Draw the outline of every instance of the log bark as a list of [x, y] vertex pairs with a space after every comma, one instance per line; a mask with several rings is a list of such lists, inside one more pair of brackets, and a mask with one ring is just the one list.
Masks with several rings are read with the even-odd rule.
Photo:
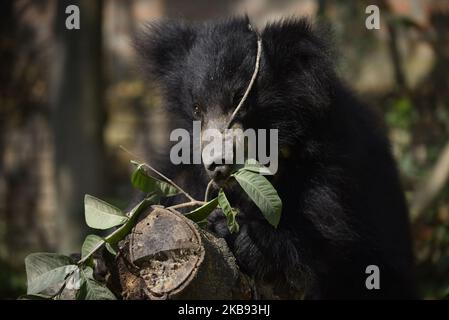
[[227, 246], [225, 241], [200, 228], [177, 211], [164, 208], [160, 206], [152, 206], [150, 210], [142, 215], [133, 230], [119, 245], [119, 253], [116, 259], [116, 271], [122, 298], [136, 300], [151, 299], [252, 299], [251, 281], [239, 271], [234, 257]]

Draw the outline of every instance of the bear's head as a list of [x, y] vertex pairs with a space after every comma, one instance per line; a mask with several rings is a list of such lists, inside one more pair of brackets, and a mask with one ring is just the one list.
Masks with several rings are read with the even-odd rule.
[[[193, 131], [193, 120], [201, 121], [201, 130], [210, 129], [224, 130], [230, 124], [231, 128], [252, 129], [278, 129], [277, 150], [299, 145], [322, 123], [331, 99], [333, 70], [328, 47], [306, 20], [301, 19], [297, 20], [293, 19], [269, 24], [258, 34], [245, 16], [213, 22], [191, 23], [169, 20], [164, 20], [149, 24], [136, 40], [137, 48], [147, 68], [148, 74], [160, 84], [164, 99], [164, 103], [170, 111], [170, 118], [175, 119], [189, 130]], [[217, 153], [207, 162], [202, 153], [206, 170], [210, 177], [218, 181], [226, 177], [231, 171], [223, 153]], [[231, 124], [231, 115], [241, 100], [249, 84], [254, 72], [258, 48], [257, 43], [258, 37], [262, 40], [260, 66], [256, 80], [244, 103]], [[267, 134], [262, 145], [269, 143]]]

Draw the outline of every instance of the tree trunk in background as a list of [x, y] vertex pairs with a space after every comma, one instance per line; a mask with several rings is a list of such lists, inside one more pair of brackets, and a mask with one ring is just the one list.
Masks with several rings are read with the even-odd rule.
[[[103, 167], [104, 158], [103, 129], [105, 121], [105, 114], [102, 102], [103, 98], [102, 67], [102, 1], [81, 0], [77, 1], [58, 0], [54, 28], [56, 41], [52, 66], [51, 95], [51, 101], [53, 109], [53, 124], [55, 143], [55, 160], [58, 226], [60, 243], [58, 250], [65, 253], [72, 252], [79, 250], [85, 228], [83, 209], [83, 198], [86, 193], [101, 196], [105, 177]], [[80, 30], [68, 30], [65, 26], [65, 21], [68, 15], [65, 11], [66, 7], [73, 4], [79, 6], [80, 12]]]

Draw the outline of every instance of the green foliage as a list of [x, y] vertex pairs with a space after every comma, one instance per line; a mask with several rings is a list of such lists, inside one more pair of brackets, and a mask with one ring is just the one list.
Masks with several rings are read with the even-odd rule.
[[[108, 229], [114, 226], [121, 226], [104, 239], [96, 235], [88, 235], [83, 244], [81, 251], [81, 261], [75, 262], [69, 257], [51, 253], [38, 253], [30, 254], [25, 260], [28, 283], [27, 294], [20, 299], [56, 299], [62, 292], [65, 288], [77, 291], [76, 296], [77, 299], [116, 299], [112, 292], [104, 285], [94, 279], [91, 264], [93, 254], [105, 245], [106, 249], [113, 254], [116, 254], [113, 246], [131, 231], [140, 213], [151, 204], [154, 204], [160, 197], [155, 195], [149, 195], [132, 209], [127, 217], [120, 210], [94, 197], [86, 195], [85, 200], [85, 214], [88, 225], [97, 229]], [[59, 286], [60, 290], [53, 297], [42, 293], [55, 286]]]
[[88, 235], [85, 239], [85, 240], [82, 246], [81, 252], [81, 256], [82, 258], [86, 258], [87, 256], [91, 256], [96, 250], [99, 246], [100, 246], [105, 242], [104, 239], [96, 235]]
[[136, 222], [139, 215], [150, 205], [159, 203], [155, 200], [160, 198], [154, 195], [150, 195], [136, 205], [130, 212], [128, 221], [120, 227], [115, 231], [105, 238], [106, 242], [112, 245], [116, 244], [128, 234], [129, 234], [131, 230], [134, 226]]
[[82, 284], [76, 295], [76, 300], [116, 300], [115, 295], [105, 286], [94, 279], [93, 274], [93, 270], [89, 267], [85, 267], [81, 272]]
[[[261, 165], [255, 159], [250, 159], [246, 161], [244, 166], [231, 175], [230, 179], [234, 178], [240, 185], [250, 198], [258, 207], [269, 223], [275, 227], [279, 224], [282, 208], [282, 202], [278, 194], [272, 185], [262, 174], [272, 174], [267, 168]], [[200, 207], [186, 214], [187, 217], [196, 222], [204, 221], [212, 211], [219, 205], [227, 219], [228, 227], [231, 233], [238, 232], [239, 226], [236, 220], [237, 212], [231, 205], [225, 195], [223, 189], [221, 189], [218, 196]]]
[[258, 173], [264, 175], [272, 175], [272, 174], [268, 168], [262, 165], [257, 161], [254, 159], [247, 159], [245, 162], [244, 166], [240, 170], [244, 169], [242, 170], [250, 171], [256, 173]]
[[27, 294], [30, 295], [42, 293], [46, 289], [50, 287], [64, 282], [68, 276], [74, 272], [78, 267], [74, 263], [70, 257], [52, 253], [33, 253], [26, 257], [25, 262], [27, 278], [28, 281], [27, 286]]
[[219, 205], [227, 219], [227, 223], [229, 231], [232, 233], [238, 233], [239, 231], [239, 225], [236, 219], [238, 212], [236, 209], [232, 208], [222, 188], [221, 190], [220, 188], [218, 196], [218, 201]]
[[110, 254], [114, 256], [118, 255], [117, 254], [116, 246], [113, 244], [111, 244], [107, 242], [105, 243], [105, 247]]
[[198, 208], [186, 214], [185, 216], [195, 222], [197, 222], [205, 220], [213, 210], [217, 207], [218, 203], [218, 200], [219, 199], [215, 198]]
[[280, 220], [282, 208], [282, 202], [277, 192], [268, 180], [263, 176], [248, 170], [242, 169], [232, 175], [251, 199], [258, 207], [269, 223], [275, 227], [277, 227]]
[[140, 164], [132, 160], [132, 163], [137, 166], [132, 175], [131, 178], [132, 185], [143, 192], [148, 193], [154, 193], [167, 197], [173, 196], [178, 194], [180, 192], [176, 188], [168, 183], [159, 180], [147, 174], [144, 169], [144, 164]]
[[[140, 214], [150, 205], [159, 203], [162, 197], [170, 197], [180, 193], [179, 187], [168, 182], [162, 181], [149, 175], [143, 168], [148, 165], [132, 161], [137, 167], [132, 174], [131, 181], [134, 187], [146, 193], [146, 197], [126, 214], [120, 209], [90, 195], [86, 195], [84, 201], [86, 222], [89, 227], [102, 230], [118, 227], [110, 234], [103, 238], [97, 235], [88, 235], [85, 239], [81, 249], [81, 259], [75, 263], [70, 257], [51, 253], [38, 253], [30, 254], [25, 260], [28, 283], [27, 295], [21, 297], [21, 299], [58, 299], [65, 290], [76, 290], [76, 300], [112, 300], [117, 298], [106, 286], [95, 279], [93, 271], [93, 255], [104, 246], [112, 254], [116, 254], [114, 246], [129, 233], [135, 225]], [[264, 216], [274, 227], [278, 226], [282, 207], [282, 203], [276, 191], [267, 179], [259, 174], [271, 174], [268, 169], [258, 163], [254, 159], [246, 162], [244, 166], [230, 176], [229, 180], [236, 179], [243, 189], [259, 208]], [[232, 207], [225, 194], [224, 190], [220, 188], [218, 196], [186, 214], [186, 217], [197, 223], [201, 226], [207, 224], [207, 218], [212, 211], [219, 206], [222, 210], [227, 219], [227, 224], [231, 233], [238, 232], [239, 228], [236, 218], [238, 211]], [[198, 201], [191, 201], [187, 205], [202, 203]]]
[[85, 219], [88, 226], [92, 228], [102, 230], [109, 229], [116, 226], [124, 224], [128, 219], [121, 210], [105, 202], [90, 195], [86, 195], [84, 200], [85, 210]]

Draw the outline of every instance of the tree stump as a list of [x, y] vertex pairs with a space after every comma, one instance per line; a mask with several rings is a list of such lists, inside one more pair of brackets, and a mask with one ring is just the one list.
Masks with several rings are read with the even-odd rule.
[[167, 209], [161, 206], [152, 206], [147, 212], [143, 213], [133, 230], [119, 245], [119, 253], [116, 260], [122, 298], [138, 300], [147, 299], [248, 299], [252, 297], [250, 282], [248, 278], [239, 271], [236, 262], [225, 241], [200, 228], [194, 223], [175, 210]]

